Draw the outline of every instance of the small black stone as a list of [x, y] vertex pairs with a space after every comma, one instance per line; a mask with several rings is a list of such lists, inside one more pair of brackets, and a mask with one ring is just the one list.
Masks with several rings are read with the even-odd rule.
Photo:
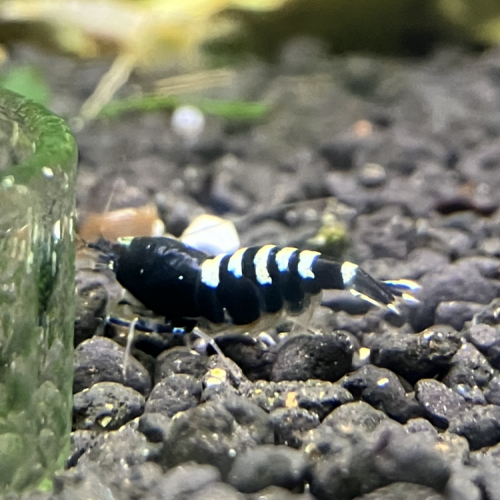
[[476, 450], [487, 446], [491, 446], [500, 442], [500, 407], [493, 405], [477, 406], [464, 412], [455, 418], [450, 422], [449, 431], [465, 437], [468, 441], [471, 449]]
[[166, 440], [169, 434], [171, 425], [171, 419], [162, 413], [145, 413], [139, 418], [138, 425], [138, 430], [145, 435], [149, 442], [158, 443]]
[[269, 486], [280, 486], [292, 490], [303, 490], [307, 468], [307, 460], [303, 452], [280, 445], [261, 445], [240, 454], [236, 457], [228, 477], [228, 482], [244, 493], [253, 493]]
[[417, 400], [421, 403], [423, 409], [427, 417], [436, 426], [442, 428], [447, 428], [450, 421], [462, 413], [466, 408], [466, 402], [464, 398], [454, 391], [442, 383], [433, 379], [424, 379], [417, 382], [415, 387]]
[[437, 436], [438, 432], [436, 428], [427, 420], [423, 418], [415, 418], [417, 419], [412, 419], [407, 422], [404, 427], [409, 434], [422, 433], [427, 433], [433, 436]]
[[75, 429], [88, 430], [116, 430], [127, 422], [142, 414], [145, 403], [144, 397], [139, 393], [133, 389], [114, 382], [100, 382], [87, 389], [74, 395], [73, 408], [73, 424]]
[[146, 403], [145, 412], [150, 413], [158, 412], [166, 415], [171, 418], [178, 412], [186, 410], [195, 406], [199, 403], [203, 389], [201, 382], [190, 375], [182, 374], [176, 374], [165, 378], [153, 388]]
[[246, 500], [245, 496], [232, 486], [226, 483], [220, 482], [215, 482], [206, 486], [193, 494], [188, 498], [191, 500]]
[[500, 375], [495, 375], [489, 382], [484, 390], [484, 394], [487, 402], [495, 405], [500, 406]]
[[499, 317], [498, 312], [500, 305], [500, 298], [495, 298], [486, 306], [474, 316], [473, 321], [474, 325], [484, 324], [489, 325], [494, 327], [500, 325], [500, 315]]
[[461, 343], [458, 333], [450, 327], [437, 325], [417, 334], [403, 334], [387, 335], [375, 340], [371, 347], [371, 362], [377, 366], [384, 367], [400, 375], [412, 384], [422, 378], [430, 378], [444, 373], [448, 370], [452, 358], [460, 347]]
[[457, 330], [461, 330], [466, 322], [471, 320], [477, 312], [484, 308], [484, 305], [473, 302], [456, 300], [454, 301], [444, 301], [439, 304], [435, 312], [435, 322], [438, 324], [446, 324], [451, 326]]
[[94, 337], [91, 339], [87, 340], [82, 343], [75, 349], [74, 362], [74, 378], [73, 391], [77, 393], [99, 382], [114, 382], [121, 383], [134, 389], [143, 395], [147, 395], [151, 389], [151, 379], [149, 374], [145, 368], [134, 358], [130, 357], [128, 361], [127, 376], [124, 381], [123, 372], [124, 349], [113, 341], [103, 337]]
[[383, 412], [375, 409], [370, 405], [360, 401], [345, 404], [336, 409], [326, 417], [318, 428], [312, 432], [321, 432], [322, 428], [326, 427], [330, 427], [341, 435], [358, 432], [363, 433], [372, 431], [384, 420], [388, 418]]
[[173, 500], [179, 498], [189, 498], [196, 492], [214, 483], [220, 482], [220, 474], [218, 469], [212, 465], [204, 464], [198, 464], [193, 463], [186, 463], [181, 466], [174, 467], [167, 471], [159, 481], [157, 489], [161, 496], [159, 497], [165, 500]]
[[351, 366], [355, 341], [348, 332], [336, 331], [330, 334], [310, 336], [311, 335], [301, 335], [290, 338], [280, 349], [272, 369], [271, 377], [273, 381], [316, 379], [330, 381], [336, 381], [348, 372]]
[[185, 374], [190, 375], [199, 380], [204, 376], [208, 369], [207, 364], [207, 357], [198, 354], [190, 349], [183, 347], [175, 347], [164, 352], [157, 357], [155, 365], [155, 382], [158, 383], [163, 379], [176, 374]]
[[[148, 442], [143, 434], [136, 430], [132, 423], [122, 426], [119, 430], [100, 434], [94, 445], [81, 456], [78, 462], [79, 470], [85, 474], [88, 471], [95, 471], [107, 486], [120, 491], [126, 490], [131, 487], [130, 482], [136, 468], [152, 460], [157, 452], [157, 445]], [[116, 496], [123, 497], [122, 493]]]
[[289, 490], [275, 486], [271, 486], [253, 494], [247, 494], [246, 497], [249, 500], [315, 500], [313, 496], [309, 492], [299, 493], [293, 493]]
[[254, 339], [246, 335], [223, 335], [216, 338], [217, 344], [225, 355], [236, 363], [242, 370], [246, 377], [250, 380], [270, 379], [271, 371], [276, 359], [276, 353], [269, 350], [268, 346], [258, 339]]
[[330, 167], [336, 170], [349, 170], [353, 168], [355, 164], [355, 160], [356, 150], [360, 147], [361, 143], [359, 139], [346, 137], [344, 138], [341, 137], [336, 140], [324, 145], [320, 146], [319, 151], [320, 155], [329, 163]]
[[65, 467], [68, 468], [75, 467], [77, 463], [79, 458], [89, 449], [95, 444], [97, 436], [99, 435], [97, 431], [76, 430], [71, 433], [71, 448], [69, 456], [65, 463]]
[[419, 405], [413, 397], [407, 395], [405, 390], [397, 376], [389, 370], [371, 365], [367, 365], [341, 379], [340, 384], [351, 392], [354, 397], [361, 398], [375, 408], [383, 411], [389, 416], [402, 423], [406, 422], [408, 419], [417, 417], [421, 415], [422, 411]]
[[446, 500], [447, 497], [444, 496], [433, 489], [423, 485], [399, 482], [397, 482], [392, 484], [385, 486], [367, 494], [358, 497], [354, 500]]
[[411, 248], [410, 243], [415, 239], [416, 229], [414, 220], [406, 215], [404, 211], [400, 206], [394, 205], [388, 205], [373, 213], [362, 215], [357, 218], [357, 230], [353, 237], [354, 249], [356, 254], [361, 261], [370, 258], [383, 258], [392, 257], [398, 259], [405, 259]]
[[378, 440], [374, 446], [374, 466], [389, 482], [404, 482], [415, 483], [430, 487], [438, 491], [443, 491], [451, 474], [451, 460], [438, 449], [435, 437], [427, 435], [431, 439], [427, 439], [418, 434], [407, 434], [402, 427], [391, 426], [386, 428], [381, 427], [378, 431]]
[[500, 333], [498, 327], [491, 326], [487, 324], [481, 323], [472, 325], [468, 330], [466, 334], [466, 339], [470, 342], [486, 357], [493, 368], [500, 369]]
[[270, 413], [272, 427], [273, 426], [276, 444], [282, 444], [294, 448], [300, 448], [303, 442], [303, 434], [307, 431], [315, 428], [321, 423], [318, 415], [310, 411], [300, 408], [279, 408]]
[[339, 385], [324, 381], [312, 380], [304, 381], [292, 381], [274, 382], [258, 381], [247, 389], [245, 395], [249, 400], [254, 402], [266, 411], [269, 412], [279, 408], [286, 408], [295, 407], [307, 410], [318, 415], [320, 421], [333, 410], [344, 403], [352, 401], [353, 397], [348, 391]]
[[480, 388], [486, 386], [493, 376], [494, 370], [483, 355], [469, 342], [465, 342], [452, 358], [450, 369], [442, 381], [450, 387], [455, 388], [460, 385], [467, 386], [471, 388], [478, 387]]
[[474, 263], [464, 258], [448, 265], [444, 268], [427, 273], [420, 280], [420, 284], [425, 293], [425, 297], [421, 304], [418, 314], [412, 320], [412, 326], [417, 330], [422, 330], [434, 323], [434, 316], [436, 309], [441, 302], [460, 301], [474, 302], [481, 304], [488, 304], [496, 295], [496, 290], [494, 285], [480, 273]]
[[275, 440], [268, 415], [258, 407], [239, 397], [227, 398], [227, 400], [210, 401], [180, 413], [173, 420], [169, 435], [164, 444], [164, 450], [161, 462], [170, 467], [192, 460], [201, 463], [216, 465], [223, 477], [227, 476], [235, 457], [244, 450], [257, 445], [271, 443]]
[[96, 273], [88, 271], [79, 271], [75, 278], [75, 284], [76, 288], [75, 295], [74, 346], [76, 346], [85, 340], [92, 337], [101, 330], [103, 330], [106, 316], [106, 308], [108, 300], [108, 293], [101, 277]]

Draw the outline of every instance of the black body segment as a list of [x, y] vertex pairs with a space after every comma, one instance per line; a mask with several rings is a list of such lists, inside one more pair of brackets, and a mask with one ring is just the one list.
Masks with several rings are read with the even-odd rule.
[[171, 320], [187, 318], [196, 318], [200, 316], [197, 301], [197, 285], [200, 268], [200, 264], [207, 258], [204, 253], [187, 247], [180, 242], [172, 238], [141, 237], [132, 239], [128, 245], [119, 244], [114, 247], [114, 261], [113, 268], [118, 282], [146, 307], [154, 312]]
[[287, 303], [291, 313], [298, 313], [306, 307], [306, 298], [304, 290], [303, 291], [301, 280], [297, 270], [299, 258], [299, 254], [298, 251], [293, 253], [288, 263], [288, 269], [283, 272], [278, 272], [277, 278], [278, 278], [284, 299]]
[[310, 302], [310, 298], [325, 289], [354, 289], [362, 296], [384, 304], [392, 304], [393, 296], [385, 285], [375, 280], [351, 263], [340, 264], [323, 258], [319, 253], [269, 245], [241, 249], [233, 254], [209, 257], [204, 253], [186, 246], [176, 239], [164, 237], [138, 237], [114, 246], [113, 267], [118, 281], [144, 306], [174, 325], [196, 320], [217, 324], [247, 325], [259, 320], [263, 314], [276, 314], [285, 309], [292, 313], [301, 313]]
[[227, 267], [230, 256], [226, 256], [221, 262], [220, 275], [220, 283], [217, 289], [217, 295], [221, 304], [226, 308], [228, 314], [234, 324], [239, 325], [250, 324], [257, 320], [261, 315], [264, 304], [262, 298], [259, 294], [258, 288], [252, 280], [244, 275], [239, 278], [235, 277], [233, 273], [229, 272]]
[[327, 289], [336, 289], [341, 290], [345, 288], [345, 284], [342, 275], [342, 264], [322, 258], [318, 258], [314, 263], [312, 267], [312, 271], [315, 277], [315, 280], [306, 281], [304, 284], [310, 293], [319, 293], [320, 290]]

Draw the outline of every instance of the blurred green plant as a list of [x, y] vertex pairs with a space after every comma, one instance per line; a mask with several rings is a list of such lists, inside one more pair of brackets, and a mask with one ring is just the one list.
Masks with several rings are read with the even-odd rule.
[[467, 38], [479, 43], [487, 46], [500, 44], [500, 1], [496, 0], [438, 0], [437, 5], [442, 14], [448, 21], [454, 37], [457, 39]]
[[13, 68], [4, 75], [0, 75], [0, 86], [24, 96], [42, 105], [47, 106], [50, 100], [51, 95], [50, 90], [41, 73], [35, 68], [31, 66], [21, 66]]
[[43, 46], [47, 36], [40, 36], [37, 27], [50, 27], [51, 43], [65, 51], [84, 57], [94, 57], [108, 53], [115, 54], [116, 58], [109, 70], [103, 77], [93, 93], [81, 108], [80, 117], [83, 121], [94, 118], [128, 79], [132, 70], [139, 65], [147, 65], [158, 59], [163, 59], [167, 56], [190, 69], [199, 56], [199, 48], [207, 39], [235, 29], [236, 22], [220, 17], [220, 13], [229, 8], [260, 11], [276, 9], [289, 0], [73, 0], [1, 0], [0, 5], [0, 41], [2, 29], [16, 27], [31, 27]]
[[265, 116], [269, 110], [266, 104], [259, 102], [246, 102], [235, 100], [221, 100], [205, 98], [181, 98], [177, 96], [164, 96], [153, 94], [144, 94], [144, 95], [115, 100], [105, 105], [98, 115], [98, 118], [115, 118], [129, 112], [143, 111], [173, 110], [180, 106], [187, 105], [191, 105], [200, 109], [204, 113], [234, 120], [256, 120]]

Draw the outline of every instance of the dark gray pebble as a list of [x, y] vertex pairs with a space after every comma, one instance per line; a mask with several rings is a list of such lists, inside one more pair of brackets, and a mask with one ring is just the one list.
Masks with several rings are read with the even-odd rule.
[[145, 413], [139, 418], [138, 425], [138, 430], [145, 435], [149, 442], [158, 443], [166, 440], [169, 434], [171, 426], [171, 419], [162, 413]]
[[274, 442], [274, 437], [269, 417], [262, 409], [243, 398], [234, 396], [223, 400], [207, 402], [178, 414], [173, 420], [169, 435], [165, 442], [162, 462], [171, 467], [191, 460], [201, 463], [213, 464], [217, 466], [223, 477], [227, 475], [235, 457], [244, 450], [259, 444], [266, 444]]
[[189, 498], [191, 500], [245, 500], [245, 495], [237, 491], [237, 489], [226, 483], [220, 482], [212, 483], [191, 495]]
[[389, 205], [369, 215], [362, 215], [357, 218], [357, 230], [353, 236], [354, 249], [355, 253], [361, 261], [366, 259], [390, 257], [401, 259], [405, 259], [411, 249], [410, 242], [415, 239], [415, 221], [411, 218], [406, 216], [402, 207], [395, 205]]
[[473, 302], [461, 301], [457, 300], [455, 301], [446, 301], [440, 302], [435, 311], [435, 322], [438, 324], [446, 324], [451, 326], [457, 330], [461, 330], [466, 322], [471, 320], [478, 312], [484, 308], [484, 305]]
[[363, 440], [365, 435], [372, 433], [379, 425], [380, 423], [388, 418], [383, 412], [376, 410], [368, 404], [363, 402], [346, 403], [328, 415], [318, 427], [304, 434], [303, 439], [303, 449], [310, 453], [312, 457], [323, 459], [332, 453], [341, 455], [348, 454], [351, 440]]
[[472, 344], [486, 357], [493, 368], [500, 369], [500, 333], [499, 328], [482, 323], [472, 325], [468, 330], [466, 334], [466, 338]]
[[461, 259], [461, 262], [468, 262], [476, 268], [482, 276], [491, 279], [496, 279], [500, 278], [500, 259], [479, 255], [473, 255]]
[[481, 500], [485, 498], [488, 499], [498, 500], [500, 497], [500, 485], [499, 462], [499, 446], [497, 445], [483, 452], [480, 452], [477, 463], [477, 467], [475, 470], [475, 477], [473, 477], [474, 483], [479, 486], [482, 493]]
[[161, 470], [159, 466], [150, 462], [156, 458], [157, 446], [147, 442], [146, 438], [131, 425], [127, 424], [118, 430], [100, 434], [96, 440], [95, 444], [84, 453], [79, 459], [76, 467], [59, 473], [55, 485], [55, 489], [64, 499], [87, 498], [141, 498], [135, 495], [135, 485], [146, 482], [154, 484], [161, 476]]
[[330, 167], [337, 171], [342, 170], [346, 171], [351, 169], [355, 166], [356, 160], [356, 151], [360, 148], [364, 140], [349, 134], [349, 136], [339, 137], [334, 140], [320, 146], [318, 152], [328, 163]]
[[485, 489], [480, 476], [476, 467], [457, 467], [447, 484], [445, 492], [447, 500], [483, 500], [484, 498], [481, 489]]
[[311, 493], [320, 500], [335, 499], [348, 500], [397, 481], [417, 483], [442, 491], [450, 475], [450, 468], [444, 455], [434, 447], [434, 436], [429, 440], [423, 440], [419, 434], [407, 434], [402, 426], [394, 421], [387, 419], [377, 422], [358, 422], [363, 412], [359, 412], [358, 420], [353, 427], [348, 420], [341, 421], [333, 434], [324, 428], [321, 437], [317, 429], [310, 434], [317, 434], [319, 439], [305, 447], [313, 462], [311, 470]]
[[363, 260], [363, 269], [372, 276], [382, 276], [388, 279], [400, 279], [403, 275], [408, 279], [417, 280], [424, 274], [441, 268], [449, 263], [449, 257], [443, 252], [428, 248], [418, 248], [410, 252], [407, 259], [402, 261], [398, 259], [389, 257], [376, 259]]
[[145, 368], [136, 360], [132, 357], [129, 358], [126, 381], [124, 380], [123, 371], [124, 349], [113, 341], [103, 337], [95, 337], [82, 343], [75, 349], [74, 362], [74, 378], [73, 391], [76, 393], [90, 387], [96, 383], [105, 381], [121, 383], [134, 389], [143, 395], [147, 395], [151, 389], [151, 379], [149, 374]]
[[171, 418], [178, 412], [186, 410], [195, 406], [199, 403], [201, 395], [203, 389], [200, 381], [196, 380], [193, 376], [184, 374], [176, 374], [163, 379], [162, 381], [155, 385], [150, 394], [146, 403], [145, 412], [150, 413], [158, 412], [166, 415]]
[[484, 394], [480, 388], [476, 386], [471, 386], [467, 384], [458, 384], [452, 388], [464, 398], [466, 402], [470, 405], [486, 405], [487, 403], [486, 399]]
[[436, 426], [442, 428], [447, 428], [451, 420], [460, 415], [466, 408], [466, 400], [456, 392], [437, 380], [431, 379], [421, 379], [415, 386], [417, 399], [421, 404], [427, 418]]
[[222, 213], [228, 211], [239, 213], [246, 212], [251, 206], [252, 200], [244, 184], [248, 177], [244, 169], [254, 170], [255, 164], [251, 168], [243, 161], [232, 155], [228, 154], [216, 161], [210, 185], [211, 185], [209, 205], [217, 212]]
[[217, 344], [225, 355], [236, 363], [241, 369], [247, 378], [252, 381], [262, 379], [269, 380], [273, 365], [276, 359], [276, 353], [270, 350], [260, 339], [251, 337], [247, 335], [223, 335], [216, 338]]
[[156, 456], [157, 446], [152, 444], [148, 443], [144, 435], [137, 430], [134, 421], [123, 426], [117, 430], [101, 434], [96, 440], [95, 444], [81, 457], [80, 463], [106, 472], [113, 472], [127, 473], [128, 467], [144, 463]]
[[411, 434], [423, 432], [424, 433], [428, 433], [434, 436], [436, 436], [438, 432], [436, 428], [427, 420], [423, 418], [416, 418], [408, 421], [404, 426], [407, 432]]
[[312, 380], [304, 381], [292, 381], [274, 382], [258, 381], [251, 385], [244, 394], [249, 400], [254, 402], [267, 412], [280, 408], [302, 408], [318, 415], [320, 421], [333, 410], [344, 403], [352, 401], [353, 397], [347, 390], [339, 385], [324, 381]]
[[500, 375], [495, 375], [489, 382], [486, 388], [484, 388], [484, 395], [487, 402], [495, 405], [500, 406]]
[[157, 488], [161, 495], [162, 500], [176, 500], [180, 498], [190, 498], [196, 492], [206, 487], [211, 484], [216, 483], [220, 480], [220, 474], [218, 469], [212, 465], [198, 464], [191, 461], [180, 466], [174, 467], [166, 472], [160, 480], [158, 484]]
[[[330, 300], [330, 296], [328, 291], [324, 292], [325, 305], [336, 311], [335, 318], [336, 329], [348, 332], [356, 336], [363, 334], [376, 332], [379, 333], [385, 331], [386, 325], [384, 321], [385, 312], [380, 309], [366, 308], [366, 304], [358, 298], [340, 295]], [[337, 309], [345, 307], [353, 314]], [[355, 352], [357, 347], [356, 343]]]
[[329, 381], [336, 381], [348, 372], [351, 366], [355, 341], [348, 332], [336, 331], [330, 334], [322, 335], [301, 335], [290, 338], [280, 349], [272, 369], [271, 377], [273, 381], [318, 379]]
[[96, 443], [96, 439], [99, 434], [97, 431], [76, 430], [71, 433], [71, 444], [70, 453], [66, 461], [65, 465], [67, 468], [74, 467], [77, 463], [79, 458], [89, 449]]
[[56, 475], [53, 482], [54, 488], [54, 493], [50, 496], [51, 500], [67, 500], [94, 499], [113, 500], [114, 496], [107, 483], [107, 479], [96, 472], [87, 469], [83, 470], [70, 469]]
[[353, 500], [446, 500], [447, 497], [426, 486], [416, 484], [397, 482], [378, 489], [370, 493], [357, 497]]
[[[324, 443], [319, 443], [319, 449], [309, 444], [305, 451], [311, 451], [311, 459], [315, 459], [311, 468], [310, 489], [314, 497], [319, 500], [349, 500], [359, 495], [376, 489], [389, 483], [378, 473], [373, 464], [372, 450], [373, 446], [365, 439], [359, 438], [357, 444], [353, 445], [349, 439], [333, 435], [328, 437], [324, 435]], [[318, 452], [322, 454], [317, 457]]]
[[500, 325], [500, 316], [498, 313], [500, 306], [500, 299], [496, 298], [486, 306], [474, 316], [473, 321], [474, 325], [482, 324], [486, 324], [492, 326], [496, 326]]
[[245, 451], [236, 457], [228, 477], [228, 482], [243, 493], [253, 493], [269, 486], [278, 486], [293, 490], [302, 491], [306, 479], [307, 461], [303, 452], [280, 445], [262, 445]]
[[419, 484], [430, 487], [438, 491], [443, 491], [451, 474], [451, 464], [447, 456], [435, 446], [435, 439], [424, 439], [420, 434], [407, 434], [402, 427], [391, 426], [384, 428], [382, 424], [377, 437], [378, 441], [374, 444], [374, 464], [379, 473], [392, 482], [407, 482]]
[[445, 252], [452, 258], [464, 257], [470, 252], [474, 244], [473, 236], [467, 231], [454, 228], [441, 226], [437, 228], [430, 228], [424, 233], [419, 235], [422, 237], [425, 233], [425, 236], [428, 240], [426, 243], [430, 246]]
[[417, 334], [404, 334], [386, 335], [375, 340], [371, 347], [371, 362], [377, 366], [384, 367], [400, 375], [412, 384], [422, 378], [430, 378], [445, 373], [449, 368], [451, 360], [461, 345], [459, 334], [452, 328], [446, 325], [437, 325]]
[[477, 270], [473, 263], [467, 260], [460, 260], [439, 270], [427, 273], [420, 280], [420, 284], [425, 293], [425, 297], [421, 304], [419, 312], [412, 320], [412, 325], [417, 331], [426, 328], [435, 322], [435, 310], [441, 302], [464, 301], [487, 304], [496, 296], [495, 286]]
[[247, 494], [246, 497], [249, 500], [314, 500], [314, 497], [309, 493], [294, 493], [289, 490], [275, 486], [271, 486], [260, 491], [254, 494]]
[[73, 404], [73, 428], [83, 430], [116, 430], [127, 422], [142, 414], [144, 409], [145, 401], [144, 397], [139, 393], [133, 389], [114, 382], [100, 382], [87, 389], [74, 395]]
[[493, 376], [494, 370], [483, 355], [469, 342], [464, 342], [463, 344], [453, 357], [451, 361], [450, 369], [442, 381], [450, 387], [455, 388], [460, 385], [467, 386], [471, 388], [477, 387], [481, 388], [486, 386]]
[[355, 372], [347, 375], [341, 379], [340, 384], [351, 392], [355, 398], [361, 398], [375, 408], [383, 411], [389, 416], [404, 424], [408, 419], [417, 417], [422, 414], [422, 409], [412, 396], [407, 395], [405, 390], [397, 376], [392, 372], [384, 368], [379, 368], [372, 365], [368, 365], [361, 368]]
[[76, 274], [75, 281], [75, 310], [74, 333], [74, 342], [75, 346], [79, 345], [83, 341], [103, 331], [106, 315], [106, 309], [108, 298], [108, 293], [102, 279], [99, 274], [89, 271], [80, 271]]
[[383, 412], [375, 409], [369, 404], [360, 401], [344, 404], [335, 410], [327, 416], [316, 430], [311, 433], [320, 432], [324, 427], [329, 427], [333, 429], [341, 435], [347, 434], [350, 435], [357, 432], [364, 433], [373, 431], [382, 421], [388, 418]]
[[487, 446], [491, 446], [500, 442], [500, 407], [493, 405], [476, 406], [464, 412], [450, 422], [449, 432], [459, 434], [467, 439], [472, 450], [476, 450]]
[[130, 468], [130, 472], [128, 476], [128, 480], [122, 484], [119, 488], [115, 488], [117, 498], [134, 498], [138, 499], [147, 498], [152, 500], [156, 498], [160, 499], [162, 497], [155, 495], [162, 477], [163, 473], [162, 467], [152, 461], [134, 465]]
[[159, 382], [163, 379], [172, 375], [179, 374], [185, 374], [190, 375], [200, 380], [204, 376], [208, 369], [207, 364], [207, 357], [199, 354], [185, 347], [175, 347], [165, 351], [156, 358], [155, 369], [155, 383]]
[[303, 442], [303, 434], [307, 431], [313, 429], [319, 425], [320, 420], [317, 414], [302, 408], [292, 407], [294, 408], [278, 408], [270, 413], [271, 423], [273, 427], [276, 444], [281, 444], [289, 446], [293, 448], [300, 448]]

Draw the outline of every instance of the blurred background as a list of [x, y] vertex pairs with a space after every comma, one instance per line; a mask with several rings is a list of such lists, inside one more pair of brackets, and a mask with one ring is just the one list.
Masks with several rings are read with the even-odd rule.
[[[22, 67], [10, 66], [15, 47], [28, 46], [80, 60], [98, 60], [111, 69], [103, 80], [96, 78], [95, 87], [101, 81], [101, 87], [83, 109], [83, 118], [94, 118], [133, 72], [153, 72], [168, 65], [172, 75], [201, 69], [236, 67], [255, 57], [271, 62], [278, 60], [290, 40], [300, 37], [312, 38], [320, 42], [327, 53], [358, 53], [405, 57], [423, 57], [439, 46], [453, 44], [479, 51], [500, 41], [500, 3], [492, 0], [186, 0], [181, 2], [173, 0], [0, 0], [0, 80], [3, 85], [51, 106], [56, 90], [44, 81], [44, 71], [48, 71], [46, 60], [32, 60]], [[206, 86], [214, 85], [223, 75], [206, 75]]]

